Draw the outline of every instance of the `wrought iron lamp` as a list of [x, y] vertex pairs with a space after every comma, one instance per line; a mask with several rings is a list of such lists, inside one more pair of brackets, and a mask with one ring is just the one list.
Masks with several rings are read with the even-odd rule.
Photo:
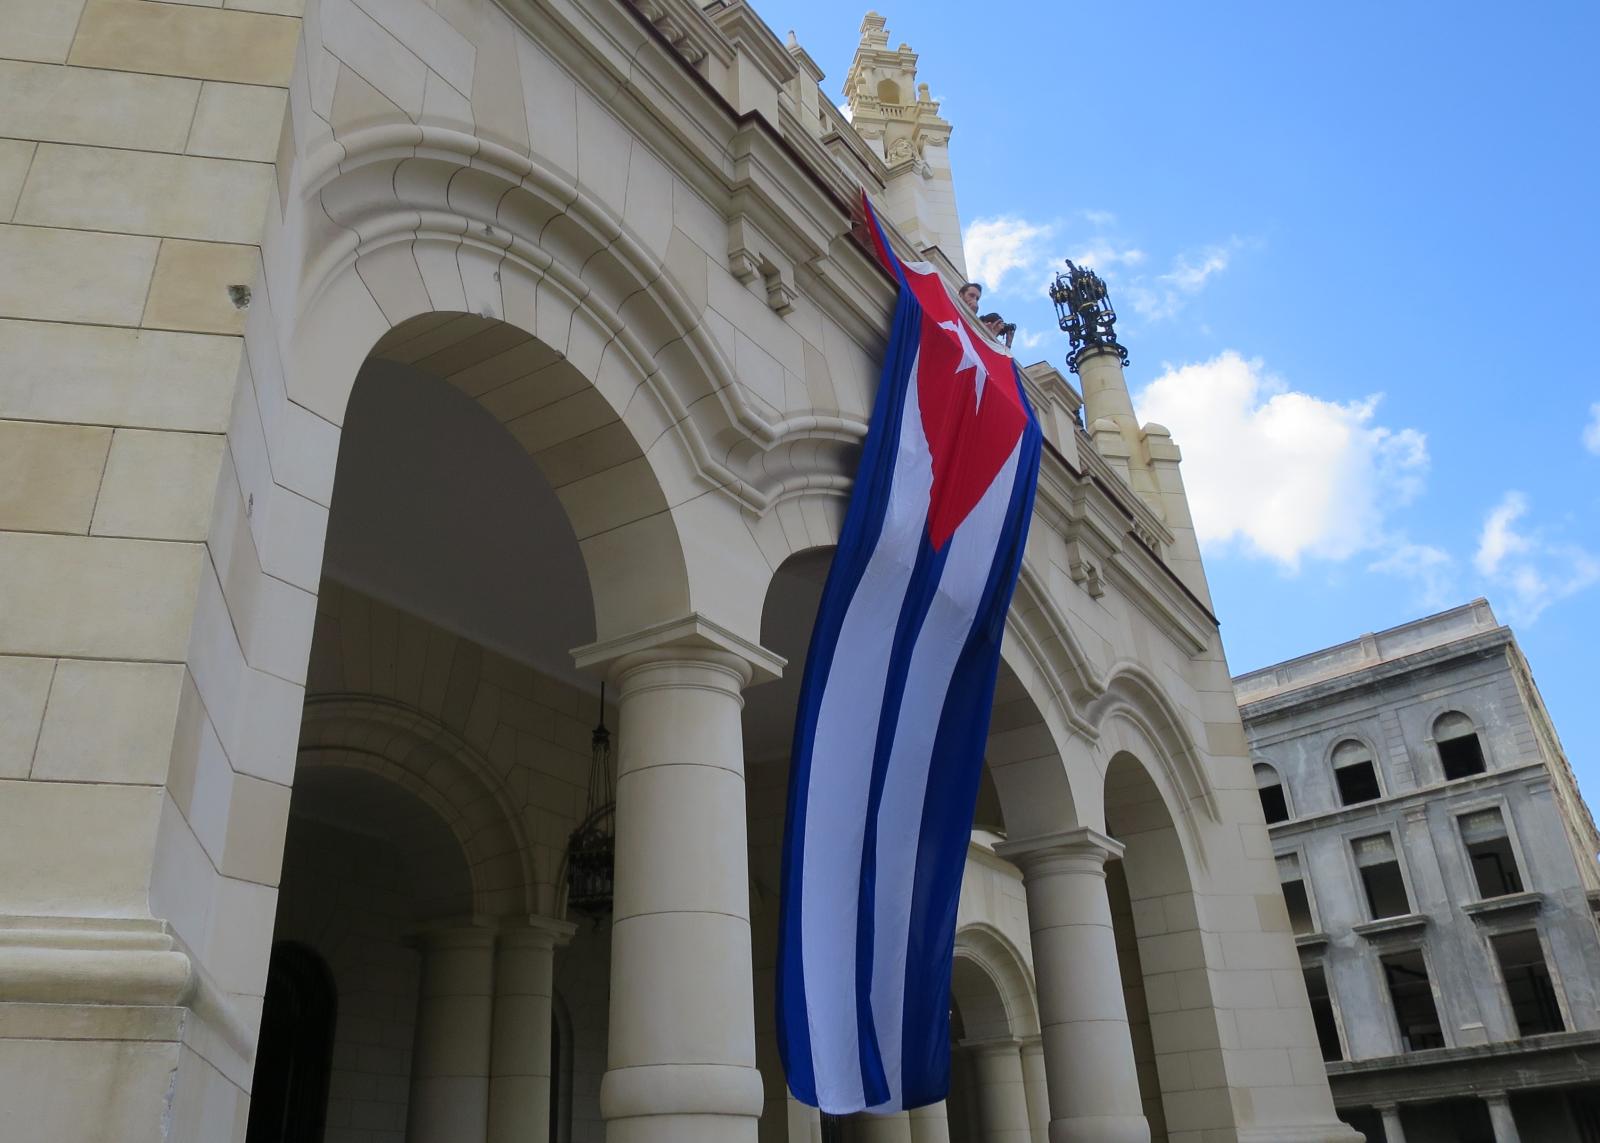
[[611, 911], [614, 887], [615, 841], [615, 799], [611, 769], [611, 735], [605, 724], [605, 686], [602, 682], [599, 718], [591, 737], [591, 763], [585, 817], [569, 837], [567, 852], [567, 904], [569, 912], [598, 917]]
[[1116, 313], [1109, 299], [1105, 282], [1093, 271], [1067, 260], [1068, 273], [1057, 273], [1049, 290], [1049, 295], [1057, 310], [1059, 328], [1070, 336], [1071, 349], [1067, 361], [1070, 370], [1076, 374], [1081, 357], [1092, 350], [1106, 349], [1118, 354], [1122, 363], [1127, 365], [1128, 351], [1116, 341], [1115, 331]]

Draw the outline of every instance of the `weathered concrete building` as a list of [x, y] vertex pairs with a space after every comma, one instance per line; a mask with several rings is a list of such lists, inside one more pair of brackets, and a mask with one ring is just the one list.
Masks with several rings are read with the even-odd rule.
[[1255, 771], [1337, 1106], [1348, 1121], [1386, 1143], [1589, 1143], [1600, 1138], [1600, 932], [1593, 912], [1600, 901], [1600, 840], [1516, 639], [1481, 601], [1235, 678]]
[[[304, 1140], [351, 1143], [814, 1141], [823, 1124], [786, 1097], [771, 1030], [777, 865], [796, 679], [875, 389], [895, 291], [851, 231], [859, 187], [879, 202], [899, 250], [958, 277], [962, 259], [946, 121], [872, 15], [847, 84], [854, 129], [800, 45], [783, 44], [744, 2], [573, 0], [6, 0], [0, 16], [0, 1132], [9, 1143]], [[1048, 365], [1026, 371], [1050, 447], [1005, 648], [980, 825], [962, 899], [954, 988], [962, 1077], [952, 1106], [845, 1125], [857, 1138], [1306, 1143], [1353, 1139], [1335, 1117], [1170, 435], [1136, 421], [1116, 354], [1082, 357], [1088, 431], [1077, 428], [1078, 394]], [[615, 850], [608, 908], [584, 913], [572, 899], [573, 835], [585, 826]], [[615, 732], [615, 799], [594, 769], [592, 726]]]

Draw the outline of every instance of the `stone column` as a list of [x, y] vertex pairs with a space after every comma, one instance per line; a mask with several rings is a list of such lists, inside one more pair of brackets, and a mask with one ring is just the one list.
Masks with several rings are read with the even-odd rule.
[[846, 1143], [912, 1143], [914, 1136], [909, 1114], [904, 1112], [888, 1115], [857, 1114], [846, 1121]]
[[1122, 854], [1122, 844], [1092, 829], [1082, 828], [1053, 835], [997, 845], [995, 852], [1019, 865], [1023, 874], [1040, 1011], [1051, 1120], [1049, 1143], [1149, 1143], [1149, 1129], [1143, 1113], [1105, 882], [1105, 861]]
[[496, 952], [488, 1112], [488, 1143], [548, 1143], [551, 1083], [554, 1062], [551, 1058], [554, 950], [568, 940], [576, 927], [570, 923], [542, 917], [530, 917], [526, 926], [501, 931]]
[[1041, 1036], [1031, 1036], [1023, 1039], [1021, 1049], [1023, 1076], [1032, 1143], [1048, 1143], [1048, 1133], [1050, 1118], [1047, 1078]]
[[1509, 1101], [1508, 1093], [1503, 1092], [1485, 1094], [1484, 1099], [1488, 1109], [1494, 1134], [1495, 1143], [1520, 1143], [1520, 1136]]
[[1375, 1109], [1380, 1115], [1386, 1143], [1406, 1143], [1398, 1105], [1393, 1103], [1376, 1105]]
[[605, 664], [618, 687], [617, 829], [608, 1059], [600, 1100], [608, 1143], [755, 1143], [763, 1102], [761, 1076], [756, 1068], [745, 793], [741, 730], [742, 688], [756, 678], [776, 678], [782, 661], [697, 616], [578, 651], [579, 666]]
[[937, 1103], [909, 1110], [910, 1132], [911, 1143], [951, 1143], [946, 1101], [941, 1101]]
[[459, 1143], [487, 1138], [495, 935], [491, 928], [466, 924], [427, 930], [416, 938], [422, 954], [419, 1006], [415, 1032], [406, 1143]]
[[1016, 1040], [1004, 1039], [966, 1044], [974, 1064], [977, 1082], [977, 1101], [982, 1140], [986, 1143], [1032, 1143], [1020, 1046]]

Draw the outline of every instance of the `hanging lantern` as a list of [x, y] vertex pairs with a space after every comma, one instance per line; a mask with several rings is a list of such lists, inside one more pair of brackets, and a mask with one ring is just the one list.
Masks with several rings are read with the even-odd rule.
[[591, 738], [591, 761], [585, 817], [569, 837], [567, 852], [568, 912], [596, 916], [611, 912], [613, 896], [615, 848], [615, 799], [611, 771], [611, 735], [605, 725], [605, 688], [602, 682], [599, 720]]

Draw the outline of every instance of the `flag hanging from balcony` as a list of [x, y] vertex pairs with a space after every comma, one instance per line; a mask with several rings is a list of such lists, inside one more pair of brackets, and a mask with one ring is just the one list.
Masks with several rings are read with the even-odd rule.
[[783, 856], [778, 992], [779, 1039], [789, 1086], [798, 1099], [831, 1113], [890, 1112], [943, 1100], [949, 1087], [949, 994], [957, 904], [987, 736], [1006, 613], [1019, 574], [1037, 480], [1042, 437], [1011, 355], [991, 342], [930, 265], [899, 260], [864, 195], [861, 202], [871, 243], [900, 286], [893, 326], [861, 462], [812, 635], [797, 714]]

